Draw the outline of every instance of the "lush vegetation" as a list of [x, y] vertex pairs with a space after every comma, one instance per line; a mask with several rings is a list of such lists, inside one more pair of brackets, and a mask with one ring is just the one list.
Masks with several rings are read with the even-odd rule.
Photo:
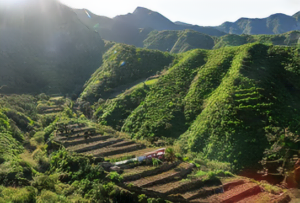
[[85, 88], [81, 95], [81, 98], [91, 101], [97, 101], [100, 97], [105, 99], [118, 94], [134, 85], [139, 83], [144, 80], [162, 70], [171, 63], [174, 58], [173, 56], [167, 53], [163, 53], [158, 51], [154, 51], [143, 49], [136, 49], [135, 47], [121, 44], [116, 44], [105, 53], [103, 57], [103, 65], [95, 72], [87, 83], [86, 82]]
[[290, 47], [256, 44], [248, 44], [240, 47], [229, 47], [213, 50], [193, 50], [176, 56], [172, 64], [159, 73], [160, 77], [150, 86], [145, 84], [138, 85], [111, 100], [98, 102], [95, 106], [97, 110], [94, 116], [102, 123], [131, 134], [132, 138], [139, 139], [168, 138], [179, 139], [174, 143], [185, 152], [191, 151], [201, 153], [208, 158], [232, 163], [238, 169], [255, 164], [261, 159], [265, 150], [270, 148], [274, 141], [266, 136], [279, 128], [283, 129], [288, 128], [296, 135], [298, 131], [297, 112], [300, 108], [297, 104], [299, 99], [297, 95], [299, 84], [297, 80], [299, 72], [299, 49]]
[[[1, 10], [0, 17], [7, 15], [7, 25], [1, 34], [6, 41], [1, 41], [0, 58], [3, 65], [0, 69], [0, 93], [35, 93], [35, 95], [26, 95], [0, 94], [0, 202], [24, 203], [45, 202], [156, 202], [165, 203], [162, 199], [149, 198], [143, 194], [138, 195], [125, 190], [122, 181], [127, 177], [120, 175], [118, 167], [107, 169], [105, 159], [71, 153], [54, 140], [56, 127], [77, 124], [92, 128], [91, 132], [98, 133], [94, 140], [102, 141], [104, 135], [115, 136], [121, 143], [115, 148], [121, 152], [137, 148], [166, 146], [165, 161], [175, 164], [181, 161], [193, 163], [197, 169], [187, 178], [209, 180], [232, 175], [229, 171], [259, 168], [258, 160], [263, 166], [262, 174], [273, 174], [283, 176], [285, 181], [292, 176], [295, 162], [299, 160], [300, 148], [299, 128], [300, 94], [300, 31], [293, 31], [276, 35], [225, 35], [213, 28], [206, 28], [183, 24], [179, 26], [196, 30], [157, 31], [150, 28], [137, 29], [138, 25], [131, 25], [120, 23], [114, 28], [104, 24], [96, 24], [97, 17], [93, 14], [93, 28], [88, 29], [82, 22], [73, 17], [73, 12], [68, 8], [51, 0], [47, 4], [47, 12], [52, 13], [51, 18], [36, 11], [32, 13], [27, 7], [21, 12], [14, 10], [8, 14]], [[99, 26], [106, 37], [110, 35], [110, 30], [126, 30], [126, 43], [138, 45], [147, 49], [102, 40], [97, 33]], [[269, 17], [268, 23], [272, 33], [282, 33], [289, 28], [290, 24], [284, 25], [280, 15]], [[233, 34], [239, 29], [244, 33], [252, 33], [253, 29], [243, 19], [238, 22], [238, 28], [229, 23], [222, 25], [219, 29], [230, 29]], [[133, 14], [139, 16], [137, 23], [141, 20], [156, 17], [168, 23], [167, 19], [157, 13], [149, 14], [147, 9], [140, 8]], [[86, 131], [76, 135], [76, 139], [67, 144], [83, 143], [82, 151], [96, 146], [85, 146], [89, 136]], [[106, 157], [110, 162], [127, 160], [136, 156], [130, 153], [123, 156]], [[22, 26], [17, 20], [22, 16], [25, 20], [21, 23], [25, 31], [12, 35], [15, 27]], [[165, 163], [158, 159], [152, 159], [151, 170]], [[52, 97], [40, 92], [65, 94], [66, 98], [62, 96]], [[198, 32], [202, 30], [222, 37], [214, 37]], [[300, 13], [296, 13], [289, 22], [298, 21]], [[48, 22], [49, 33], [44, 33], [44, 21]], [[114, 20], [98, 18], [109, 25]], [[120, 17], [130, 22], [131, 15]], [[113, 36], [122, 37], [124, 33], [120, 32]], [[62, 34], [56, 36], [58, 26]], [[130, 160], [132, 165], [139, 165], [136, 161]], [[74, 30], [79, 30], [79, 35], [74, 35]], [[169, 22], [171, 27], [180, 25]], [[58, 50], [63, 52], [62, 58]]]
[[191, 30], [185, 30], [183, 31], [153, 31], [149, 33], [147, 38], [144, 41], [144, 47], [151, 49], [157, 49], [163, 51], [168, 51], [172, 53], [180, 53], [185, 52], [189, 50], [197, 48], [208, 49], [217, 49], [228, 46], [238, 46], [250, 43], [260, 42], [258, 43], [268, 44], [288, 46], [295, 46], [299, 44], [300, 32], [298, 31], [291, 31], [283, 34], [271, 35], [250, 35], [244, 34], [240, 35], [234, 34], [230, 34], [219, 37], [215, 37], [207, 35]]
[[214, 46], [214, 38], [208, 35], [198, 32], [191, 30], [185, 30], [183, 31], [153, 31], [149, 33], [148, 38], [144, 40], [144, 47], [150, 49], [157, 49], [163, 51], [168, 51], [172, 53], [180, 53], [193, 49], [197, 48], [208, 49], [212, 49]]
[[205, 49], [218, 49], [223, 47], [232, 46], [238, 46], [250, 43], [254, 43], [257, 42], [270, 45], [292, 46], [296, 46], [299, 44], [300, 32], [298, 31], [292, 31], [281, 34], [271, 35], [264, 34], [256, 35], [243, 34], [239, 35], [235, 34], [229, 34], [219, 37], [211, 36], [192, 30], [172, 30], [158, 31], [154, 30], [149, 33], [137, 46], [142, 47], [149, 49], [154, 49], [162, 51], [167, 51], [171, 53], [182, 53], [194, 49], [198, 48]]
[[139, 105], [144, 99], [150, 87], [144, 83], [135, 86], [123, 93], [117, 96], [117, 98], [110, 100], [108, 100], [104, 103], [99, 105], [95, 114], [96, 117], [99, 118], [99, 122], [103, 125], [106, 125], [111, 126], [119, 131], [123, 125], [126, 118], [130, 115], [133, 110], [139, 106]]
[[[69, 152], [63, 148], [54, 141], [54, 132], [56, 124], [80, 123], [86, 126], [95, 125], [84, 116], [82, 112], [75, 109], [72, 101], [61, 97], [51, 98], [43, 94], [34, 97], [27, 95], [17, 95], [5, 96], [1, 95], [0, 102], [1, 106], [0, 115], [0, 202], [27, 203], [62, 202], [66, 203], [77, 202], [139, 202], [139, 197], [117, 186], [120, 181], [122, 181], [122, 177], [116, 172], [109, 173], [104, 170], [97, 160], [92, 157]], [[48, 108], [59, 106], [62, 108], [62, 112], [48, 113], [38, 112]], [[166, 201], [144, 196], [143, 202], [151, 201], [164, 203]]]
[[238, 46], [249, 43], [257, 42], [267, 44], [279, 45], [292, 46], [296, 46], [300, 37], [300, 32], [298, 31], [292, 31], [283, 34], [273, 35], [236, 35], [234, 34], [226, 35], [216, 39], [214, 48], [219, 48], [227, 46]]
[[142, 103], [132, 113], [125, 122], [122, 131], [133, 133], [133, 136], [137, 138], [158, 136], [177, 137], [187, 129], [184, 116], [182, 112], [183, 106], [183, 100], [192, 80], [195, 76], [197, 68], [202, 66], [205, 62], [204, 60], [206, 52], [201, 50], [196, 50], [184, 54], [177, 64], [169, 69], [159, 80], [153, 87], [148, 94], [143, 103]]

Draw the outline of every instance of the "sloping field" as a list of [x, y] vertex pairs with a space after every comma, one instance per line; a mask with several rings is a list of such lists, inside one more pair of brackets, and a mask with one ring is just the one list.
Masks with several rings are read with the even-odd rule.
[[[120, 183], [120, 186], [132, 192], [139, 194], [145, 194], [150, 197], [158, 197], [175, 202], [193, 202], [197, 203], [212, 202], [232, 203], [237, 202], [243, 203], [266, 202], [289, 202], [289, 196], [285, 194], [277, 195], [266, 193], [262, 187], [246, 178], [239, 177], [225, 178], [222, 179], [202, 177], [200, 178], [188, 179], [187, 176], [192, 173], [195, 168], [193, 164], [185, 162], [166, 163], [157, 166], [147, 165], [142, 165], [139, 163], [122, 165], [123, 172], [122, 174], [124, 183]], [[92, 155], [96, 157], [102, 157], [111, 159], [115, 159], [132, 156], [136, 157], [155, 150], [157, 148], [149, 148], [133, 141], [119, 138], [108, 135], [90, 134], [90, 128], [84, 127], [79, 127], [76, 125], [68, 125], [72, 130], [69, 135], [59, 134], [56, 136], [56, 140], [65, 146], [68, 150], [80, 153]]]

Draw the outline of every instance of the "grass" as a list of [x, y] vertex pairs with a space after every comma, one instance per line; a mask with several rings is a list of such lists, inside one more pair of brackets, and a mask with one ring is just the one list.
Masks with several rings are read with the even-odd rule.
[[146, 85], [151, 86], [157, 83], [158, 81], [158, 79], [150, 79], [152, 80], [147, 80], [145, 83]]
[[38, 164], [36, 160], [33, 159], [35, 158], [33, 158], [31, 153], [29, 151], [25, 151], [25, 152], [19, 155], [21, 159], [31, 166], [31, 167], [36, 168], [37, 168]]
[[250, 181], [255, 183], [261, 186], [264, 190], [265, 191], [272, 194], [278, 195], [284, 192], [285, 191], [281, 188], [274, 185], [272, 185], [266, 182], [262, 181], [260, 181], [260, 182], [253, 179], [250, 179]]

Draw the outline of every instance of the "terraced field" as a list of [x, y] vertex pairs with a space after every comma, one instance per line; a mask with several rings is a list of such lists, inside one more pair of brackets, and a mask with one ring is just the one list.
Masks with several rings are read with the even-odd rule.
[[[277, 195], [273, 195], [265, 192], [263, 188], [249, 179], [241, 177], [222, 178], [220, 179], [208, 178], [205, 176], [201, 178], [186, 178], [191, 174], [195, 168], [193, 164], [179, 161], [172, 163], [164, 163], [159, 166], [145, 165], [138, 163], [133, 163], [125, 164], [120, 166], [124, 180], [118, 185], [125, 189], [138, 194], [145, 194], [150, 197], [159, 197], [174, 202], [191, 202], [196, 203], [213, 202], [232, 203], [236, 202], [243, 203], [272, 202], [289, 202], [289, 196], [285, 194]], [[67, 126], [72, 130], [68, 135], [57, 132], [55, 140], [63, 145], [69, 150], [79, 153], [92, 155], [96, 157], [101, 157], [109, 159], [115, 159], [123, 157], [135, 157], [143, 155], [148, 152], [155, 150], [155, 148], [148, 148], [143, 145], [130, 140], [123, 139], [109, 135], [103, 135], [96, 133], [91, 133], [91, 128], [80, 126], [75, 124]]]

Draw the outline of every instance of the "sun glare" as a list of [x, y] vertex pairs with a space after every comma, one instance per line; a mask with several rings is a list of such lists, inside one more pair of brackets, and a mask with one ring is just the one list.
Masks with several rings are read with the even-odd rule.
[[29, 0], [0, 0], [0, 7], [5, 6], [16, 6], [23, 5]]

